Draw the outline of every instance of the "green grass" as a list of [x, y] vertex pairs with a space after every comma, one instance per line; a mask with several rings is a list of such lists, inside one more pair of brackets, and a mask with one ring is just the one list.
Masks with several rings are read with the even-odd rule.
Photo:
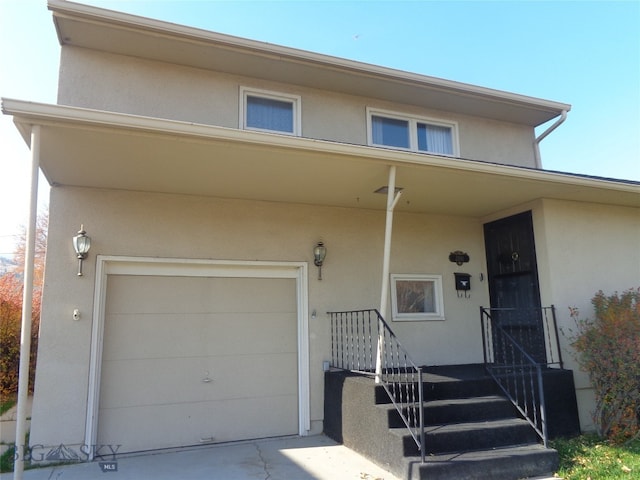
[[4, 395], [1, 402], [0, 403], [0, 415], [4, 414], [7, 411], [16, 403], [16, 399], [15, 396], [5, 397]]
[[[13, 464], [15, 449], [12, 445], [11, 447], [0, 456], [0, 473], [4, 473], [13, 471]], [[4, 414], [7, 411], [16, 404], [16, 395], [2, 395], [0, 403], [0, 415]]]
[[[15, 444], [11, 444], [8, 448], [0, 457], [0, 473], [13, 472], [14, 468], [16, 448]], [[24, 444], [29, 446], [30, 430], [25, 435], [25, 440]], [[25, 470], [31, 467], [26, 461]]]
[[560, 457], [560, 467], [557, 475], [566, 480], [601, 480], [636, 479], [640, 478], [640, 438], [626, 445], [620, 446], [612, 445], [605, 440], [593, 435], [584, 435], [579, 437], [567, 440], [558, 440], [551, 442], [551, 446], [557, 450]]
[[0, 456], [0, 473], [5, 473], [13, 471], [14, 463], [15, 447], [11, 445], [5, 453]]

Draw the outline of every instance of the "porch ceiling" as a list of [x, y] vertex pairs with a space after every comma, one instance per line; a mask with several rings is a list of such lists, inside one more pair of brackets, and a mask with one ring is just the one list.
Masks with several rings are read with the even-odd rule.
[[540, 198], [551, 198], [640, 207], [640, 186], [633, 184], [463, 160], [293, 137], [252, 132], [52, 105], [37, 104], [4, 99], [3, 113], [12, 115], [26, 142], [30, 142], [31, 125], [41, 125], [41, 168], [50, 184], [247, 199], [359, 208], [382, 209], [386, 208], [386, 196], [373, 192], [387, 183], [388, 166], [397, 165], [397, 185], [405, 189], [396, 210], [481, 217]]

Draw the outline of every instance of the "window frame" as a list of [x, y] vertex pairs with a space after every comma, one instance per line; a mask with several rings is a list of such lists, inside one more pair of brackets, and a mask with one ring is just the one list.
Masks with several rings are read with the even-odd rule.
[[[239, 129], [246, 130], [273, 133], [295, 136], [301, 136], [301, 96], [266, 90], [240, 86], [239, 119]], [[247, 115], [248, 97], [255, 97], [289, 103], [292, 105], [293, 126], [293, 132], [279, 130], [253, 127], [247, 126]]]
[[[414, 152], [435, 155], [441, 155], [451, 157], [459, 157], [458, 122], [432, 118], [380, 109], [370, 107], [366, 107], [367, 123], [367, 145], [372, 146]], [[408, 122], [409, 134], [409, 148], [399, 147], [376, 143], [373, 140], [373, 122], [372, 117], [375, 116]], [[451, 132], [452, 154], [427, 151], [418, 149], [418, 123], [434, 126], [450, 128]]]
[[[442, 282], [442, 275], [432, 274], [391, 274], [391, 291], [392, 319], [395, 321], [445, 321], [444, 300]], [[403, 312], [398, 310], [399, 306], [398, 293], [398, 283], [403, 281], [433, 283], [433, 288], [435, 308], [435, 312]]]

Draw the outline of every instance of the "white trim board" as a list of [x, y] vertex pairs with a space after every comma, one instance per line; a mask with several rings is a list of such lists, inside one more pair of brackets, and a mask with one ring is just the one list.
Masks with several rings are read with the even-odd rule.
[[196, 277], [261, 278], [290, 278], [296, 280], [297, 326], [298, 338], [298, 369], [299, 435], [307, 436], [311, 428], [310, 415], [308, 318], [308, 266], [306, 262], [237, 261], [115, 256], [97, 255], [96, 268], [88, 393], [85, 432], [85, 445], [95, 445], [97, 439], [104, 324], [106, 295], [109, 275], [183, 276]]

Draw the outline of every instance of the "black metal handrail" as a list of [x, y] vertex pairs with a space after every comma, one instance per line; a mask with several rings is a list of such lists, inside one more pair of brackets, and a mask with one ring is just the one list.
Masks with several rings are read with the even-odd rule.
[[498, 384], [505, 394], [539, 435], [546, 448], [548, 441], [547, 424], [542, 372], [544, 368], [554, 366], [563, 367], [554, 306], [529, 310], [525, 313], [542, 318], [544, 333], [540, 341], [544, 342], [544, 359], [534, 358], [535, 354], [527, 351], [522, 344], [532, 339], [517, 335], [513, 332], [522, 330], [522, 326], [512, 327], [511, 331], [500, 323], [492, 314], [506, 314], [524, 311], [513, 309], [489, 309], [480, 307], [485, 368]]
[[331, 336], [332, 354], [331, 367], [355, 372], [373, 377], [383, 387], [402, 419], [418, 448], [423, 462], [426, 454], [424, 428], [424, 405], [422, 381], [422, 369], [416, 366], [384, 319], [376, 309], [337, 312], [328, 312], [331, 319]]
[[[488, 308], [480, 307], [481, 312], [485, 312], [488, 317], [495, 320], [499, 317], [508, 317], [509, 323], [512, 329], [510, 333], [513, 338], [526, 350], [525, 345], [532, 344], [531, 332], [537, 332], [540, 347], [544, 350], [543, 358], [530, 352], [530, 355], [534, 357], [538, 363], [544, 363], [549, 367], [553, 366], [562, 369], [563, 367], [563, 362], [558, 331], [557, 322], [554, 305], [547, 307], [525, 309], [519, 308]], [[525, 328], [519, 329], [523, 324], [529, 322], [518, 322], [522, 318], [529, 319], [533, 318], [532, 323], [538, 322], [542, 327], [542, 332], [534, 328], [529, 329]], [[485, 362], [486, 360], [487, 349], [491, 350], [491, 345], [486, 345], [486, 331], [483, 327], [483, 340], [485, 348]], [[516, 335], [513, 331], [514, 328], [518, 328], [520, 333]], [[505, 328], [508, 332], [510, 328]]]

